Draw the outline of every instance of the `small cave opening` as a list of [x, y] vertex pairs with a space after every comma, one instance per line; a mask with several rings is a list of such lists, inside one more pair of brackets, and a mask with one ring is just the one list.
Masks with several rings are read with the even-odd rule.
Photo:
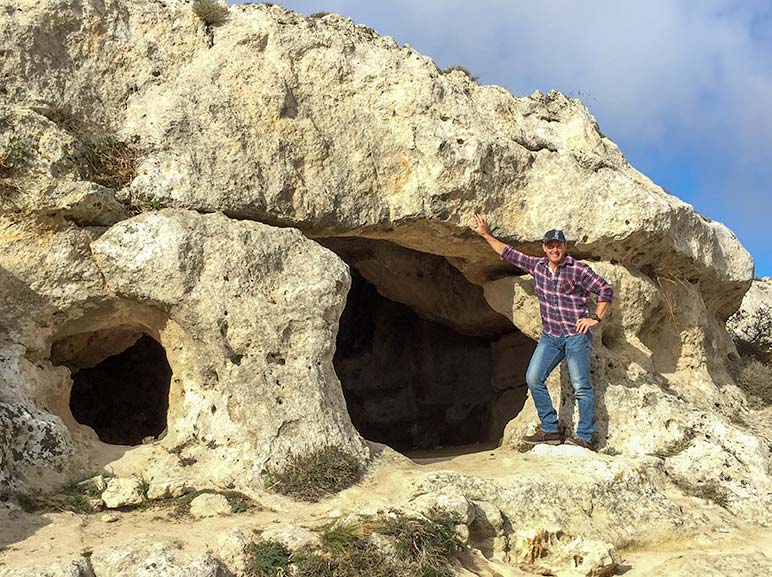
[[[506, 424], [520, 412], [526, 400], [525, 369], [536, 344], [502, 316], [499, 320], [484, 300], [481, 288], [470, 283], [442, 257], [412, 251], [386, 242], [359, 239], [326, 243], [351, 265], [352, 283], [341, 318], [333, 363], [342, 388], [352, 422], [363, 438], [385, 444], [411, 457], [421, 458], [445, 452], [451, 454], [495, 448], [500, 441]], [[428, 296], [435, 304], [444, 300], [443, 314], [452, 312], [457, 322], [435, 316], [421, 301]], [[476, 329], [467, 319], [486, 316]], [[387, 297], [399, 293], [401, 302]]]
[[[69, 404], [72, 415], [78, 423], [92, 427], [102, 442], [117, 445], [139, 445], [149, 438], [157, 438], [166, 429], [172, 371], [162, 345], [148, 334], [142, 334], [131, 344], [122, 350], [86, 367], [79, 367], [76, 359], [60, 363], [70, 367], [73, 382]], [[108, 334], [101, 338], [109, 338]]]

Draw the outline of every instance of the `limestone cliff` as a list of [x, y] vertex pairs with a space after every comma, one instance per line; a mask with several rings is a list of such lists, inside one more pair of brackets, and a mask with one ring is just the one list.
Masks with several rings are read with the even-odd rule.
[[[500, 87], [478, 85], [461, 72], [443, 73], [429, 58], [336, 14], [308, 18], [275, 5], [233, 5], [223, 25], [205, 27], [185, 0], [17, 1], [0, 9], [0, 75], [0, 295], [0, 485], [16, 489], [47, 488], [110, 467], [115, 474], [259, 490], [266, 470], [292, 454], [333, 443], [366, 464], [375, 440], [405, 451], [482, 442], [509, 451], [538, 424], [521, 375], [541, 329], [531, 279], [501, 262], [469, 229], [474, 211], [484, 211], [499, 238], [535, 255], [545, 229], [564, 228], [572, 251], [613, 283], [617, 295], [611, 313], [594, 335], [592, 371], [598, 402], [596, 447], [621, 460], [599, 462], [585, 488], [610, 512], [601, 518], [557, 489], [543, 510], [571, 530], [617, 542], [657, 526], [673, 528], [684, 522], [664, 487], [702, 495], [714, 490], [725, 509], [752, 523], [769, 523], [772, 497], [770, 446], [726, 366], [735, 349], [724, 325], [753, 281], [753, 260], [727, 228], [700, 215], [631, 167], [580, 101], [555, 93], [515, 97]], [[493, 504], [509, 519], [527, 514], [524, 492], [498, 491], [495, 481], [439, 473], [416, 483], [415, 494], [453, 489], [464, 498]], [[94, 151], [117, 142], [135, 171], [126, 182], [98, 177], [84, 168]], [[150, 372], [170, 374], [161, 395], [169, 404], [145, 412], [150, 396], [129, 407], [141, 364]], [[574, 426], [574, 405], [567, 375], [557, 371], [550, 383], [566, 433]], [[122, 394], [128, 400], [112, 420], [97, 416]], [[102, 363], [122, 355], [127, 368], [105, 370]], [[561, 474], [524, 479], [533, 488]]]

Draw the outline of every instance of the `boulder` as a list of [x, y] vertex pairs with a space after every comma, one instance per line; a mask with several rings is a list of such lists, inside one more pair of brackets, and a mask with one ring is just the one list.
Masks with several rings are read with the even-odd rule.
[[743, 299], [739, 309], [727, 322], [727, 327], [737, 343], [740, 350], [744, 352], [758, 351], [772, 357], [772, 276], [759, 279], [755, 279]]
[[190, 512], [194, 517], [199, 518], [214, 517], [231, 514], [231, 507], [225, 496], [217, 494], [211, 494], [205, 493], [193, 499], [190, 504]]
[[145, 499], [144, 490], [142, 480], [135, 478], [114, 478], [107, 481], [107, 486], [101, 496], [102, 500], [107, 508], [112, 509], [141, 504]]
[[184, 549], [180, 543], [172, 541], [141, 540], [121, 546], [101, 547], [95, 548], [90, 558], [94, 574], [100, 577], [143, 577], [147, 575], [162, 577], [234, 577], [232, 573], [221, 560], [205, 552], [194, 552]]
[[80, 557], [75, 559], [58, 561], [46, 564], [42, 564], [38, 562], [31, 562], [23, 564], [17, 564], [13, 567], [0, 567], [0, 577], [96, 577], [91, 566], [89, 559], [85, 557]]
[[586, 540], [560, 531], [554, 532], [537, 529], [530, 529], [519, 532], [512, 538], [511, 560], [518, 566], [531, 572], [544, 574], [545, 570], [557, 577], [606, 577], [615, 574], [621, 560], [614, 548], [607, 544], [596, 540]]

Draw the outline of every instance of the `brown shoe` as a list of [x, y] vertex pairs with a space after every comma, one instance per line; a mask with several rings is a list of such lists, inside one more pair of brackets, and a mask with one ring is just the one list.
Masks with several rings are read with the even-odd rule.
[[590, 443], [580, 438], [576, 438], [568, 437], [565, 442], [568, 444], [578, 446], [589, 450], [594, 451]]
[[562, 440], [560, 433], [549, 433], [540, 431], [532, 435], [522, 437], [523, 442], [534, 445], [546, 443], [552, 445], [557, 445], [561, 444]]

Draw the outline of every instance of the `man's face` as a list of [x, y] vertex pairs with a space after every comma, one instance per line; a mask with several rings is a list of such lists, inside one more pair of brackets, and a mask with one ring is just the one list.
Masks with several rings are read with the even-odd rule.
[[552, 240], [542, 246], [550, 262], [556, 265], [562, 263], [566, 254], [566, 245], [556, 240]]

